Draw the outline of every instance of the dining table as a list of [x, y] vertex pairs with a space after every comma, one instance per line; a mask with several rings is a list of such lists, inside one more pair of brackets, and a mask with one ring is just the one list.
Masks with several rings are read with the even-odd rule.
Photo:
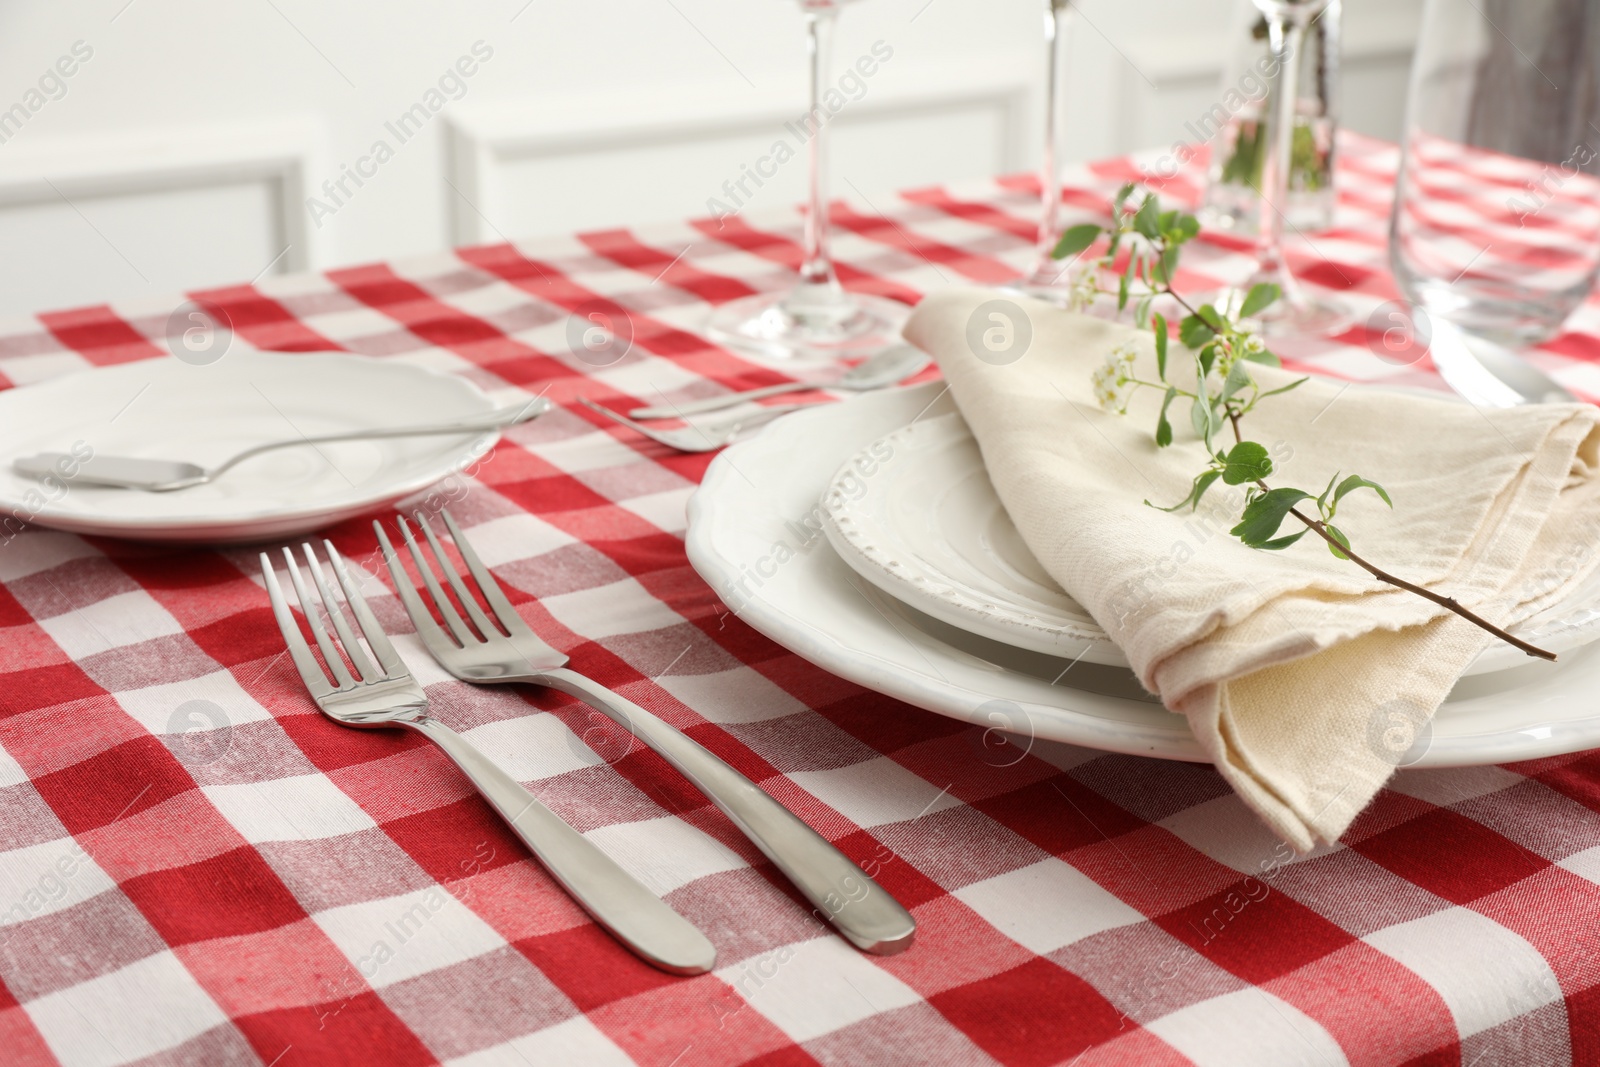
[[[183, 299], [220, 311], [238, 349], [347, 352], [465, 377], [500, 402], [541, 394], [555, 407], [405, 506], [448, 506], [526, 621], [580, 671], [657, 714], [734, 766], [837, 846], [916, 917], [915, 944], [897, 955], [867, 955], [844, 941], [722, 814], [660, 758], [582, 703], [544, 688], [470, 685], [407, 653], [432, 710], [711, 938], [717, 967], [693, 978], [666, 974], [630, 955], [571, 900], [439, 751], [411, 732], [350, 730], [320, 715], [286, 655], [257, 563], [261, 546], [152, 544], [62, 533], [0, 515], [0, 1062], [88, 1067], [120, 1065], [543, 1064], [1380, 1065], [1600, 1064], [1600, 756], [1581, 752], [1516, 764], [1400, 771], [1339, 842], [1301, 856], [1271, 835], [1209, 766], [1091, 750], [962, 722], [875, 693], [818, 668], [751, 628], [685, 557], [686, 506], [715, 455], [679, 453], [584, 408], [580, 397], [622, 411], [820, 373], [743, 357], [702, 336], [714, 306], [791, 284], [801, 256], [802, 214], [788, 209], [522, 240], [0, 321], [0, 385], [19, 388], [81, 370], [169, 356], [168, 316]], [[844, 287], [909, 303], [947, 284], [1004, 285], [1033, 265], [1038, 179], [1011, 175], [836, 203], [833, 251]], [[1341, 135], [1333, 227], [1289, 238], [1290, 265], [1302, 281], [1351, 308], [1354, 325], [1335, 336], [1285, 342], [1288, 365], [1343, 380], [1443, 389], [1423, 350], [1386, 341], [1398, 295], [1387, 265], [1387, 226], [1399, 153], [1392, 143]], [[1199, 202], [1204, 156], [1170, 172], [1158, 150], [1068, 168], [1064, 223], [1103, 220], [1121, 184], [1140, 180], [1174, 203]], [[1590, 300], [1531, 358], [1577, 395], [1600, 398], [1600, 304]], [[364, 581], [375, 613], [398, 639], [413, 633], [381, 563], [371, 519], [395, 519], [389, 507], [321, 531]], [[1184, 255], [1182, 287], [1195, 291], [1247, 280], [1255, 264], [1250, 238], [1207, 231]], [[1449, 196], [1492, 201], [1510, 194], [1491, 177], [1465, 175]], [[604, 322], [606, 344], [574, 344], [588, 324]]]

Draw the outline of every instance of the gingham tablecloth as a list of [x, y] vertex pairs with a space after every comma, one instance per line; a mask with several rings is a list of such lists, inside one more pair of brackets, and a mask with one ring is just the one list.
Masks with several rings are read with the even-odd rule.
[[[0, 1061], [11, 1064], [870, 1064], [1547, 1064], [1600, 1062], [1600, 759], [1585, 754], [1505, 767], [1401, 773], [1338, 846], [1299, 860], [1265, 833], [1210, 769], [1045, 744], [997, 753], [977, 729], [864, 691], [806, 663], [741, 624], [685, 562], [684, 507], [710, 457], [672, 454], [579, 408], [580, 394], [619, 406], [764, 384], [781, 377], [706, 344], [696, 332], [712, 304], [788, 283], [798, 260], [798, 217], [788, 214], [508, 244], [193, 294], [225, 310], [240, 343], [282, 350], [344, 349], [464, 375], [502, 398], [543, 391], [559, 410], [510, 434], [489, 459], [431, 494], [459, 515], [529, 622], [586, 672], [673, 722], [749, 775], [837, 843], [913, 911], [920, 927], [912, 950], [887, 960], [857, 953], [822, 925], [728, 822], [666, 766], [563, 696], [450, 681], [420, 653], [394, 597], [369, 588], [438, 712], [709, 934], [721, 953], [715, 974], [673, 978], [639, 963], [585, 918], [436, 750], [411, 735], [342, 729], [317, 713], [283, 652], [250, 550], [167, 549], [6, 526], [0, 569]], [[840, 207], [837, 252], [847, 285], [909, 301], [949, 281], [1002, 282], [1031, 257], [1034, 182], [1015, 178]], [[1354, 137], [1345, 141], [1338, 226], [1297, 245], [1293, 265], [1367, 315], [1395, 296], [1383, 264], [1395, 151]], [[0, 374], [17, 386], [94, 365], [160, 356], [172, 298], [42, 315], [0, 328]], [[1291, 354], [1303, 365], [1349, 378], [1431, 381], [1427, 364], [1375, 358], [1362, 328]], [[1572, 388], [1596, 396], [1600, 323], [1591, 305], [1538, 357]], [[1108, 162], [1074, 173], [1066, 199], [1087, 218], [1154, 157]], [[615, 364], [573, 356], [568, 327], [597, 310], [632, 333], [632, 350]], [[1189, 289], [1248, 274], [1243, 244], [1209, 240], [1187, 256]], [[343, 554], [377, 576], [367, 520], [329, 531]], [[1193, 173], [1163, 184], [1164, 191], [1193, 198]]]

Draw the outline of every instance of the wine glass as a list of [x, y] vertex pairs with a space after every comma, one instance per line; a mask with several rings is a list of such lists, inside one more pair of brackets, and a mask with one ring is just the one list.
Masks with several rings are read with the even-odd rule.
[[1287, 267], [1282, 250], [1285, 214], [1288, 207], [1294, 136], [1297, 120], [1301, 58], [1309, 26], [1326, 10], [1332, 0], [1252, 0], [1267, 21], [1268, 39], [1274, 68], [1267, 106], [1267, 138], [1269, 150], [1263, 162], [1257, 249], [1258, 267], [1247, 288], [1264, 282], [1277, 285], [1281, 298], [1258, 315], [1263, 332], [1271, 336], [1333, 333], [1350, 322], [1341, 306], [1318, 298], [1301, 288]]
[[840, 7], [855, 0], [799, 0], [807, 24], [810, 66], [810, 108], [802, 124], [808, 133], [809, 199], [804, 229], [803, 256], [798, 284], [787, 292], [753, 295], [721, 305], [711, 316], [707, 334], [715, 341], [775, 360], [825, 360], [867, 356], [900, 342], [900, 331], [911, 309], [895, 300], [843, 291], [829, 254], [829, 227], [827, 211], [827, 142], [831, 115], [824, 107], [822, 96], [830, 68], [829, 57], [833, 27]]
[[1069, 304], [1071, 288], [1067, 269], [1069, 265], [1053, 258], [1053, 252], [1061, 236], [1060, 217], [1061, 186], [1059, 153], [1064, 143], [1062, 126], [1065, 113], [1061, 98], [1066, 81], [1066, 59], [1074, 11], [1069, 0], [1044, 0], [1044, 21], [1047, 73], [1044, 111], [1045, 125], [1043, 148], [1039, 174], [1041, 187], [1041, 213], [1037, 239], [1037, 258], [1033, 271], [1006, 287], [1023, 294], [1059, 304]]
[[1588, 0], [1525, 0], [1484, 11], [1475, 0], [1429, 0], [1413, 65], [1402, 158], [1390, 228], [1390, 259], [1399, 288], [1422, 316], [1514, 351], [1548, 341], [1590, 293], [1600, 272], [1600, 141], [1600, 84], [1593, 75], [1593, 57], [1600, 40], [1600, 14]]

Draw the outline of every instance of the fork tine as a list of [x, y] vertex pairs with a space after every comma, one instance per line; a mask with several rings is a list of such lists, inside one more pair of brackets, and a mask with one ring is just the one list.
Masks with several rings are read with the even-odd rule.
[[379, 520], [374, 520], [373, 525], [383, 550], [387, 567], [396, 590], [419, 636], [437, 658], [458, 647], [448, 634], [437, 624], [419, 594], [415, 585], [405, 571], [399, 556]]
[[287, 604], [274, 568], [268, 555], [263, 551], [259, 555], [264, 581], [275, 618], [288, 650], [305, 685], [315, 699], [326, 697], [335, 691], [312, 654]]
[[[322, 567], [309, 543], [304, 543], [303, 550], [307, 567], [340, 641], [355, 670], [365, 682], [379, 681], [380, 675], [353, 632], [337, 599], [326, 582]], [[331, 543], [324, 542], [331, 549]]]
[[441, 509], [441, 515], [464, 562], [501, 626], [509, 634], [532, 633], [504, 594], [498, 581], [483, 563], [447, 509]]
[[333, 674], [340, 690], [350, 688], [356, 684], [320, 619], [314, 600], [309, 594], [292, 551], [286, 546], [283, 551], [290, 577], [302, 609], [327, 666]]
[[[480, 608], [461, 578], [457, 570], [447, 557], [439, 540], [422, 513], [418, 511], [414, 514], [416, 522], [423, 532], [435, 557], [439, 561], [442, 572], [480, 633], [486, 640], [500, 633]], [[457, 538], [456, 543], [460, 547], [461, 541]]]
[[635, 431], [656, 442], [672, 447], [676, 447], [672, 440], [654, 429], [640, 424], [617, 412], [593, 402], [586, 398], [580, 397], [579, 402], [586, 407], [613, 420], [619, 424]]
[[387, 636], [370, 609], [357, 583], [351, 578], [344, 560], [330, 541], [325, 540], [324, 545], [339, 584], [365, 638], [382, 667], [385, 677], [400, 677], [409, 673]]
[[399, 519], [400, 529], [407, 543], [414, 562], [430, 596], [433, 600], [451, 633], [461, 648], [480, 643], [477, 637], [472, 635], [440, 586], [413, 535], [410, 525], [402, 515]]

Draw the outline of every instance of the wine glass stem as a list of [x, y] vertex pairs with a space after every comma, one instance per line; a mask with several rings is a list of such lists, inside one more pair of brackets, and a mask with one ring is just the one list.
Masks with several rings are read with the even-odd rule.
[[1069, 0], [1044, 0], [1047, 76], [1044, 109], [1045, 126], [1040, 173], [1042, 212], [1038, 235], [1039, 275], [1057, 275], [1063, 267], [1053, 259], [1053, 251], [1060, 238], [1059, 226], [1061, 191], [1060, 162], [1059, 154], [1064, 141], [1061, 127], [1065, 112], [1060, 98], [1065, 84], [1065, 66], [1068, 38], [1067, 32], [1071, 10]]
[[824, 84], [829, 72], [832, 35], [837, 9], [831, 6], [817, 8], [807, 5], [805, 15], [807, 23], [810, 66], [810, 107], [806, 120], [812, 131], [808, 151], [809, 181], [809, 202], [804, 231], [803, 260], [800, 271], [802, 286], [823, 286], [837, 290], [838, 283], [829, 252], [827, 148], [829, 115], [824, 109], [822, 98]]
[[1293, 302], [1296, 295], [1296, 285], [1284, 262], [1282, 246], [1289, 194], [1297, 111], [1300, 55], [1306, 32], [1305, 26], [1288, 18], [1274, 16], [1269, 19], [1269, 41], [1276, 69], [1272, 84], [1271, 135], [1269, 153], [1264, 161], [1258, 245], [1258, 278], [1278, 284], [1286, 305]]

